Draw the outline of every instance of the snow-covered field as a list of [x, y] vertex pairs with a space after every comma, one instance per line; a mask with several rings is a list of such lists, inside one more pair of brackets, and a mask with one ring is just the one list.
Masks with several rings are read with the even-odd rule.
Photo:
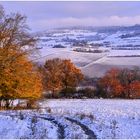
[[107, 54], [105, 53], [93, 53], [95, 54], [91, 53], [75, 52], [71, 50], [68, 48], [60, 49], [62, 48], [47, 48], [46, 51], [42, 50], [44, 51], [40, 51], [40, 53], [42, 57], [36, 60], [37, 61], [41, 63], [46, 63], [44, 62], [48, 59], [58, 58], [65, 59], [71, 59], [73, 63], [75, 63], [78, 67], [82, 67], [88, 65], [86, 64], [92, 63], [92, 62], [97, 60], [101, 58]]
[[120, 56], [123, 57], [128, 56], [126, 57], [130, 56], [128, 57], [136, 56], [140, 56], [140, 50], [111, 50], [109, 54], [108, 55], [108, 56], [113, 57], [119, 56], [118, 57]]
[[[39, 52], [40, 50], [40, 55], [35, 61], [39, 62], [44, 64], [47, 59], [58, 58], [67, 59], [71, 59], [74, 64], [80, 68], [85, 76], [92, 77], [100, 77], [104, 75], [109, 69], [114, 68], [132, 68], [136, 66], [140, 67], [140, 33], [139, 35], [140, 30], [140, 26], [133, 26], [135, 27], [122, 28], [118, 28], [118, 30], [114, 28], [115, 30], [112, 32], [109, 27], [104, 30], [98, 31], [99, 30], [85, 29], [67, 29], [51, 30], [38, 33], [38, 36], [41, 40], [38, 45], [40, 47]], [[74, 46], [72, 45], [77, 41], [82, 41], [86, 41], [90, 44], [91, 43], [96, 44], [96, 43], [101, 45], [100, 49], [101, 48], [108, 49], [109, 51], [110, 52], [100, 53], [91, 53], [77, 52], [73, 51]], [[54, 45], [58, 45], [59, 44], [63, 45], [67, 48], [53, 48]], [[124, 50], [119, 50], [118, 48], [123, 49], [124, 47]], [[113, 48], [115, 49], [110, 49]]]
[[[40, 63], [46, 63], [44, 62], [48, 59], [58, 58], [65, 59], [71, 59], [73, 63], [77, 66], [82, 70], [83, 74], [89, 77], [100, 77], [104, 75], [109, 69], [114, 68], [132, 68], [136, 66], [140, 67], [140, 57], [137, 56], [133, 57], [128, 57], [127, 55], [131, 56], [132, 55], [140, 55], [140, 51], [139, 50], [132, 50], [134, 51], [128, 50], [112, 50], [111, 52], [101, 53], [91, 53], [77, 52], [73, 51], [69, 48], [48, 48], [41, 50], [40, 51], [40, 56], [35, 60]], [[127, 57], [124, 56], [126, 55]], [[133, 52], [135, 51], [135, 53]], [[122, 57], [119, 57], [120, 56]]]
[[41, 138], [100, 138], [98, 139], [107, 138], [117, 138], [124, 139], [122, 138], [129, 139], [136, 139], [140, 138], [140, 100], [126, 100], [92, 99], [75, 100], [69, 99], [63, 100], [65, 99], [57, 100], [46, 100], [39, 102], [41, 108], [40, 110], [8, 111], [0, 111], [0, 138]]
[[60, 44], [68, 47], [73, 45], [72, 44], [76, 41], [78, 40], [80, 41], [82, 40], [87, 41], [90, 43], [95, 43], [104, 44], [106, 47], [105, 42], [107, 42], [113, 47], [121, 45], [140, 45], [140, 35], [139, 33], [140, 29], [140, 25], [139, 27], [131, 29], [131, 27], [130, 27], [126, 29], [115, 29], [112, 33], [112, 29], [111, 31], [109, 26], [104, 30], [98, 30], [98, 28], [95, 32], [92, 28], [90, 29], [81, 29], [83, 28], [75, 29], [71, 28], [67, 29], [63, 29], [49, 30], [43, 32], [37, 33], [37, 35], [41, 40], [39, 44], [42, 46], [49, 46], [51, 47], [55, 45], [56, 44]]
[[101, 58], [96, 61], [93, 62], [81, 68], [83, 73], [87, 76], [90, 77], [100, 77], [104, 75], [107, 71], [113, 68], [119, 68], [117, 69], [124, 68], [129, 68], [133, 69], [135, 67], [140, 67], [140, 57], [111, 57], [105, 56]]

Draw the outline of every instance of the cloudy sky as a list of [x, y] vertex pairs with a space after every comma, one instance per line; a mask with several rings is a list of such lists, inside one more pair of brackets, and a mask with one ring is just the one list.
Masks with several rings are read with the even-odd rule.
[[91, 1], [85, 2], [70, 2], [66, 1], [58, 2], [51, 2], [47, 1], [41, 2], [8, 2], [4, 1], [6, 2], [0, 2], [0, 3], [5, 9], [7, 13], [12, 12], [19, 12], [22, 14], [26, 15], [28, 18], [27, 22], [32, 30], [33, 31], [46, 30], [44, 29], [53, 28], [67, 26], [78, 26], [76, 25], [85, 26], [98, 26], [119, 25], [129, 25], [140, 24], [140, 1], [134, 2], [96, 2]]

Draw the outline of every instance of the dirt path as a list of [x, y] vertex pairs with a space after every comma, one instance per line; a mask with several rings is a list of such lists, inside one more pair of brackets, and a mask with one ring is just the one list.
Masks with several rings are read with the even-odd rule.
[[67, 117], [65, 117], [65, 118], [73, 123], [77, 124], [78, 125], [82, 128], [86, 135], [88, 135], [88, 139], [97, 139], [97, 138], [93, 131], [91, 130], [86, 126], [80, 122], [74, 119]]

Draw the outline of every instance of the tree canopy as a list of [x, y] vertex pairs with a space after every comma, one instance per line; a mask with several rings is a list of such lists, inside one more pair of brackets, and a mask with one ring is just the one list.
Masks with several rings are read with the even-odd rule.
[[0, 8], [0, 99], [3, 100], [22, 98], [38, 98], [41, 96], [42, 86], [41, 81], [41, 77], [37, 69], [34, 65], [29, 59], [29, 56], [35, 52], [36, 48], [36, 39], [30, 35], [28, 26], [26, 24], [26, 17], [21, 15], [18, 13], [12, 13], [8, 15], [5, 14], [4, 10], [1, 5]]
[[51, 60], [47, 60], [44, 67], [45, 67], [45, 86], [47, 90], [54, 91], [52, 92], [58, 91], [64, 88], [73, 87], [77, 86], [77, 85], [83, 78], [83, 73], [82, 75], [81, 70], [76, 67], [71, 61], [71, 60], [64, 59], [64, 60], [57, 58]]
[[140, 70], [139, 68], [135, 68], [133, 69], [115, 69], [109, 70], [105, 76], [100, 79], [99, 84], [100, 88], [102, 88], [102, 90], [100, 90], [106, 94], [106, 97], [115, 97], [132, 98], [140, 98]]

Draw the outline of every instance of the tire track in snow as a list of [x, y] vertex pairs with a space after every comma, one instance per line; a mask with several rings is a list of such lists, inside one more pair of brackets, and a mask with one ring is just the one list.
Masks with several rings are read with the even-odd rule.
[[88, 135], [88, 139], [97, 139], [97, 138], [93, 131], [88, 128], [87, 126], [76, 120], [68, 117], [65, 117], [65, 118], [73, 123], [77, 124], [78, 125], [82, 128], [86, 135]]
[[[43, 116], [45, 117], [36, 115], [32, 115], [29, 117], [35, 117], [45, 120], [49, 121], [58, 127], [58, 131], [57, 129], [58, 135], [58, 139], [65, 139], [65, 126], [60, 123], [51, 116], [52, 117], [47, 117]], [[88, 139], [97, 139], [97, 138], [93, 131], [88, 128], [87, 126], [80, 122], [74, 119], [67, 117], [65, 117], [63, 118], [71, 122], [72, 123], [73, 123], [81, 127], [81, 128], [85, 133], [88, 137]], [[12, 117], [16, 117], [21, 115], [10, 114], [12, 115], [5, 114], [2, 114], [2, 115], [6, 115]]]
[[[49, 121], [58, 127], [58, 139], [64, 139], [65, 137], [65, 133], [64, 126], [57, 121], [52, 117], [43, 117], [36, 115], [30, 115], [31, 118], [35, 117], [38, 118]], [[2, 113], [4, 114], [0, 114], [1, 115], [12, 117], [18, 117], [21, 115], [17, 114], [8, 114]]]
[[41, 117], [39, 116], [37, 117], [45, 120], [47, 120], [58, 126], [58, 138], [60, 139], [64, 139], [65, 137], [65, 133], [64, 126], [57, 121], [53, 118], [52, 117], [46, 118], [48, 117]]

